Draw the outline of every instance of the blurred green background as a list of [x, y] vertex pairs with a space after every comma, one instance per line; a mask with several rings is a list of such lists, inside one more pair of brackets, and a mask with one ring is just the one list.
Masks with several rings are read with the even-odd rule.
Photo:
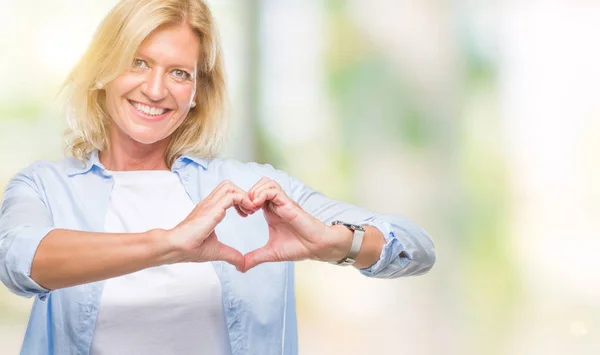
[[[600, 1], [574, 1], [372, 0], [210, 0], [222, 36], [229, 80], [231, 131], [225, 155], [244, 160], [268, 162], [330, 196], [381, 212], [403, 214], [428, 229], [435, 241], [439, 260], [433, 270], [423, 277], [392, 280], [370, 280], [351, 270], [310, 262], [299, 263], [296, 271], [301, 354], [516, 354], [598, 354], [600, 347], [600, 244], [598, 221], [600, 214], [600, 99], [600, 47], [596, 44], [600, 26]], [[87, 46], [97, 25], [116, 1], [40, 0], [0, 1], [0, 188], [17, 172], [37, 159], [60, 159], [63, 155], [63, 130], [67, 127], [56, 96], [60, 83]], [[2, 287], [0, 291], [0, 354], [18, 354], [32, 300], [16, 297]]]

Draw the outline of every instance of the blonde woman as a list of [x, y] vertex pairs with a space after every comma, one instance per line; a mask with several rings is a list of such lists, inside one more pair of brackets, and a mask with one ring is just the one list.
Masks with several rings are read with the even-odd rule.
[[221, 50], [211, 13], [202, 0], [122, 0], [104, 19], [84, 56], [67, 79], [65, 89], [69, 99], [70, 149], [73, 156], [58, 162], [38, 161], [15, 176], [6, 188], [0, 213], [0, 279], [12, 292], [27, 297], [36, 296], [21, 353], [25, 354], [294, 354], [298, 352], [293, 261], [310, 259], [357, 267], [365, 276], [385, 278], [422, 274], [431, 268], [435, 260], [433, 245], [426, 231], [400, 216], [376, 214], [323, 196], [290, 176], [267, 165], [215, 158], [225, 130], [223, 111], [225, 88]]

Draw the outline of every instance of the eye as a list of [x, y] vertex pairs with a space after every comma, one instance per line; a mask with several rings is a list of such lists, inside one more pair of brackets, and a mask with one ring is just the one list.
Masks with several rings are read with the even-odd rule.
[[178, 80], [187, 80], [191, 78], [191, 74], [183, 70], [179, 69], [176, 69], [171, 72], [171, 74]]
[[144, 69], [148, 68], [148, 66], [147, 62], [141, 59], [134, 59], [133, 64], [133, 68], [136, 69]]

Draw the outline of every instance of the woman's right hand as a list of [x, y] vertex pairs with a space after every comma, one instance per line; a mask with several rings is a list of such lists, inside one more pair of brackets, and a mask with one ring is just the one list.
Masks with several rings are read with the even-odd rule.
[[174, 251], [168, 259], [167, 263], [192, 262], [201, 262], [223, 260], [233, 265], [239, 270], [244, 270], [244, 257], [239, 251], [224, 244], [219, 241], [214, 231], [215, 227], [222, 221], [228, 209], [234, 207], [240, 216], [245, 217], [253, 213], [258, 209], [248, 197], [246, 192], [229, 181], [224, 181], [215, 188], [207, 197], [197, 204], [193, 211], [184, 220], [175, 227], [167, 232], [167, 238], [170, 245], [170, 249]]

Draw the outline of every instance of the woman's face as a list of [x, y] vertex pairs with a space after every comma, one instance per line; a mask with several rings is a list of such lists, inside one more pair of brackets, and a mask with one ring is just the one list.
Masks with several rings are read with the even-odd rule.
[[163, 140], [168, 137], [181, 125], [188, 113], [195, 96], [197, 65], [200, 53], [200, 41], [187, 25], [169, 25], [158, 28], [145, 39], [138, 49], [130, 70], [125, 72], [114, 80], [106, 85], [106, 107], [112, 121], [108, 128], [111, 144], [116, 142], [123, 143], [122, 138], [132, 143], [152, 144]]

